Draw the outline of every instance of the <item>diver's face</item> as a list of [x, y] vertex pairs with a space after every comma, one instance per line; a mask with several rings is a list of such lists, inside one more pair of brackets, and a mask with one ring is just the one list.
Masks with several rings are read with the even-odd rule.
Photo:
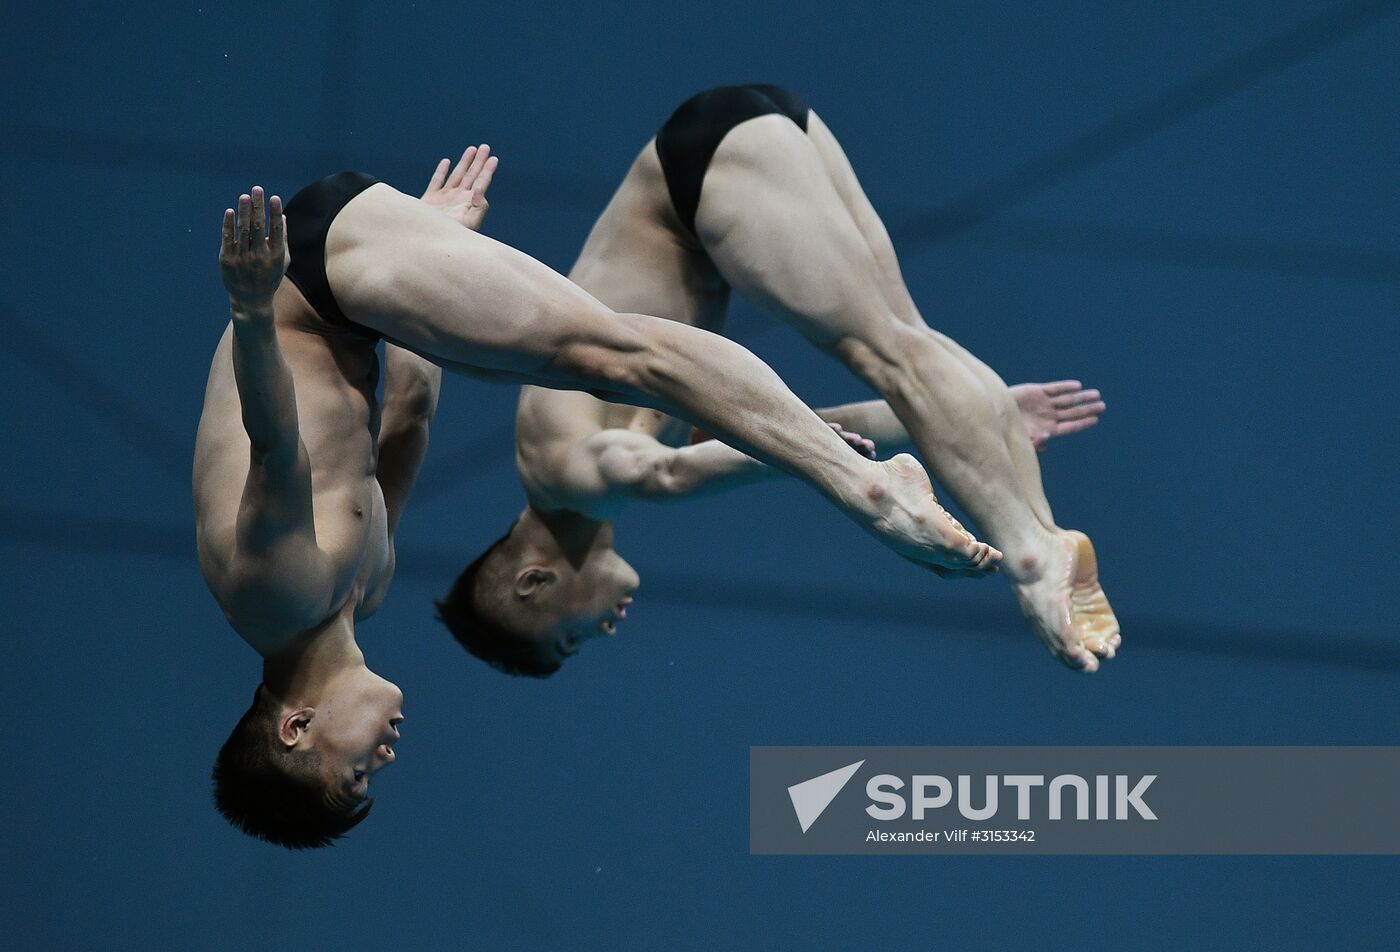
[[367, 671], [370, 677], [323, 700], [317, 708], [313, 723], [316, 750], [320, 753], [326, 780], [334, 797], [348, 802], [359, 801], [367, 797], [370, 776], [396, 760], [394, 745], [399, 738], [398, 724], [403, 721], [402, 708], [403, 694], [396, 685]]
[[592, 551], [578, 568], [566, 565], [558, 567], [557, 582], [536, 593], [536, 607], [543, 619], [536, 638], [542, 658], [561, 661], [579, 651], [582, 644], [592, 638], [614, 635], [625, 618], [634, 593], [640, 584], [635, 570], [611, 548]]

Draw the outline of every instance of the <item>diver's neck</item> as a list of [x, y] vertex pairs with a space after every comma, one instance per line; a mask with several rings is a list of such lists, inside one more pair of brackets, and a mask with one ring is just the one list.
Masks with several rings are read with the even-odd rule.
[[263, 680], [269, 691], [276, 697], [286, 702], [314, 704], [325, 685], [345, 674], [366, 668], [364, 657], [355, 640], [353, 611], [341, 611], [320, 625], [302, 634], [290, 650], [264, 659]]
[[557, 548], [567, 556], [580, 556], [600, 547], [610, 547], [613, 543], [613, 525], [611, 521], [596, 519], [571, 510], [542, 510], [529, 505], [522, 514], [519, 524], [532, 539], [538, 538], [542, 530]]

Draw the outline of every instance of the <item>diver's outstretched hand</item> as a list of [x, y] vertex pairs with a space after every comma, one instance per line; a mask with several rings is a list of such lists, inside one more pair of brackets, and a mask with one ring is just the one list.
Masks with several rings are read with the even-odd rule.
[[219, 260], [222, 279], [235, 309], [263, 309], [269, 306], [284, 274], [286, 263], [286, 242], [285, 221], [280, 196], [272, 196], [265, 210], [264, 191], [260, 186], [254, 186], [251, 191], [240, 196], [236, 211], [232, 208], [226, 209], [223, 216], [222, 237]]
[[489, 203], [485, 196], [499, 163], [498, 157], [491, 155], [489, 144], [467, 147], [454, 169], [448, 157], [441, 159], [422, 198], [424, 202], [437, 208], [469, 229], [478, 232], [489, 209]]
[[1078, 380], [1063, 380], [1045, 384], [1025, 383], [1012, 386], [1010, 390], [1021, 412], [1024, 426], [1036, 450], [1041, 452], [1050, 439], [1083, 430], [1096, 425], [1100, 415], [1107, 409], [1098, 390], [1085, 389]]

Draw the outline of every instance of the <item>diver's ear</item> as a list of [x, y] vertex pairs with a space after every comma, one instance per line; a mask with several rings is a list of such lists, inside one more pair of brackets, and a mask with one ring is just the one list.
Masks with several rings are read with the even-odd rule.
[[551, 569], [539, 566], [532, 566], [524, 569], [515, 577], [514, 590], [517, 595], [523, 598], [531, 598], [557, 580], [557, 573]]
[[291, 749], [301, 743], [305, 743], [307, 738], [309, 725], [315, 714], [314, 708], [304, 707], [283, 712], [278, 729], [278, 739], [286, 748]]

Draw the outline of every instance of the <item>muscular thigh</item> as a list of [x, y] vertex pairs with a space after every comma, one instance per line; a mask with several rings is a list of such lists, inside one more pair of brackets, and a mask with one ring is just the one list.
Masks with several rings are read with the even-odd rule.
[[897, 320], [880, 291], [881, 269], [804, 132], [784, 116], [767, 115], [742, 123], [729, 132], [719, 146], [705, 176], [696, 221], [698, 238], [724, 278], [743, 296], [792, 323], [806, 338], [827, 349], [846, 338], [875, 339], [887, 334]]
[[881, 273], [880, 287], [887, 302], [899, 317], [908, 324], [924, 323], [906, 287], [894, 248], [885, 225], [868, 199], [839, 141], [816, 113], [812, 111], [809, 115], [807, 133], [829, 179], [874, 256]]
[[566, 341], [586, 332], [591, 323], [609, 314], [606, 307], [565, 278], [522, 252], [465, 228], [430, 207], [381, 183], [353, 198], [332, 223], [326, 245], [327, 275], [333, 293], [348, 317], [438, 362], [524, 380], [540, 380], [547, 376], [549, 363]]

